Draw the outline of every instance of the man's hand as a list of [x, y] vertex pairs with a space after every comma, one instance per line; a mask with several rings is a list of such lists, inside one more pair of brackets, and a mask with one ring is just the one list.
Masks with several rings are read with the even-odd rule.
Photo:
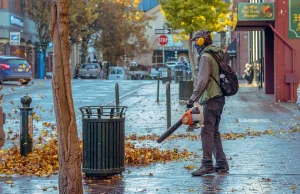
[[187, 109], [189, 109], [193, 107], [194, 105], [194, 100], [193, 102], [190, 98], [187, 102], [186, 107], [187, 105]]

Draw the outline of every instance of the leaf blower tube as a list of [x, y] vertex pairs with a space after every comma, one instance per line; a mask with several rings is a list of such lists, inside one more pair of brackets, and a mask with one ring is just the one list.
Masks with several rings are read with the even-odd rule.
[[182, 124], [187, 125], [192, 125], [195, 123], [199, 123], [201, 120], [201, 115], [200, 111], [198, 107], [194, 107], [194, 108], [187, 111], [182, 117], [182, 118], [173, 125], [164, 133], [158, 138], [157, 143], [161, 143], [162, 142], [168, 137], [182, 125]]

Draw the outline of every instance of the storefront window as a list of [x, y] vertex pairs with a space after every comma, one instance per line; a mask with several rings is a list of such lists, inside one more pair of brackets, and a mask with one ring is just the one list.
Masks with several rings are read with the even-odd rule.
[[0, 55], [5, 55], [5, 45], [6, 44], [2, 43], [0, 45]]

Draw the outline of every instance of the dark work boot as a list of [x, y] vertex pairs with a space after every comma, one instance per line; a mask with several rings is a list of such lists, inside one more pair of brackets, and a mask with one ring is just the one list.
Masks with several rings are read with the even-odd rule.
[[228, 172], [229, 170], [229, 166], [227, 162], [227, 161], [223, 162], [217, 162], [215, 166], [216, 167], [214, 167], [216, 172]]
[[193, 176], [202, 176], [202, 175], [215, 173], [215, 170], [213, 166], [211, 167], [205, 167], [202, 165], [199, 169], [193, 172], [192, 173]]

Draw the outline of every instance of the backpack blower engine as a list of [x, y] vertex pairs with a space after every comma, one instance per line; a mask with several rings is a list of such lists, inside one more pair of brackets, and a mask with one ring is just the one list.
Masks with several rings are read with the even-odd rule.
[[194, 107], [186, 112], [179, 121], [178, 121], [172, 126], [164, 133], [161, 135], [157, 141], [157, 143], [161, 143], [162, 142], [168, 137], [183, 124], [185, 125], [189, 125], [190, 126], [194, 124], [195, 123], [199, 123], [201, 120], [201, 115], [200, 111], [198, 107]]

